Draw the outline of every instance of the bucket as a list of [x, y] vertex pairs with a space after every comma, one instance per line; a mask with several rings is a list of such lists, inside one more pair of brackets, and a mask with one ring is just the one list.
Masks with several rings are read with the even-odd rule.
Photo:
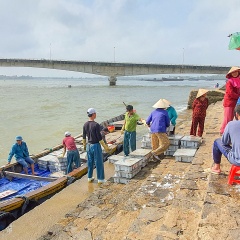
[[112, 125], [107, 127], [110, 133], [111, 133], [115, 130], [115, 126]]

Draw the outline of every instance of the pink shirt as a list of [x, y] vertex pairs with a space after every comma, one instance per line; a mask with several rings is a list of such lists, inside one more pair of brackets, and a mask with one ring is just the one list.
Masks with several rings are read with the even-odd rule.
[[77, 150], [76, 144], [75, 143], [75, 139], [73, 137], [69, 136], [67, 138], [66, 136], [63, 140], [62, 144], [65, 146], [66, 146], [67, 150]]

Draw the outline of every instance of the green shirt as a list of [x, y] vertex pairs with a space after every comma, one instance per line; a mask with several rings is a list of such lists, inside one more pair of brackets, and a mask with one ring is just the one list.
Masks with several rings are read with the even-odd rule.
[[129, 115], [128, 113], [129, 112], [125, 113], [125, 130], [129, 132], [133, 132], [136, 131], [137, 121], [141, 118], [135, 113], [132, 114], [134, 115]]

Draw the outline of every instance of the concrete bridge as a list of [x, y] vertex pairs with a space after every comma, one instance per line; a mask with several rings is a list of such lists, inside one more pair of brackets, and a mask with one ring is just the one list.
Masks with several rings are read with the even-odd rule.
[[229, 71], [230, 67], [225, 66], [183, 65], [152, 64], [125, 63], [101, 62], [90, 62], [76, 61], [54, 60], [40, 59], [42, 60], [20, 59], [0, 59], [0, 67], [24, 67], [43, 68], [63, 70], [79, 72], [92, 74], [105, 76], [109, 76], [109, 85], [112, 86], [116, 85], [117, 77], [120, 76], [146, 75], [161, 74], [225, 74]]

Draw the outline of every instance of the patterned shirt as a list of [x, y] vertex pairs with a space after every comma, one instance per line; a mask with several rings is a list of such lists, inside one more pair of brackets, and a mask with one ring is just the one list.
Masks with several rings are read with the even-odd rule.
[[196, 98], [193, 102], [192, 106], [193, 112], [193, 117], [200, 117], [205, 118], [206, 116], [206, 111], [208, 107], [209, 103], [208, 105], [208, 100], [206, 97], [203, 101], [201, 100], [199, 99], [201, 98]]

